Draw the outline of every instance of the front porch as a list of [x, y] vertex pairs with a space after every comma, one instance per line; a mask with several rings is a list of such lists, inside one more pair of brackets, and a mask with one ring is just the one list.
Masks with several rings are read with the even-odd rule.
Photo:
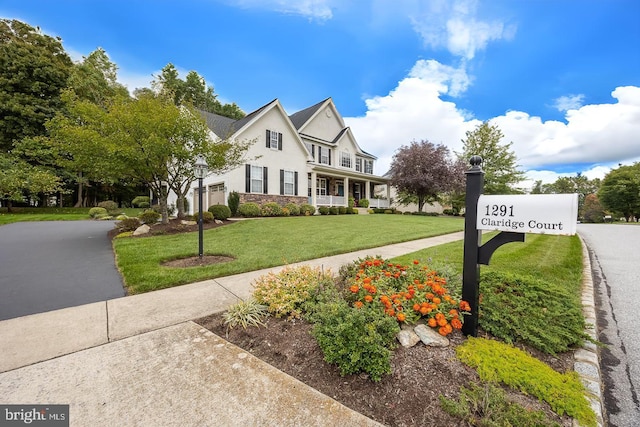
[[374, 196], [374, 187], [382, 183], [369, 179], [354, 178], [346, 176], [334, 176], [312, 172], [309, 175], [309, 189], [308, 193], [309, 203], [317, 207], [322, 206], [348, 206], [349, 202], [349, 198], [354, 198], [355, 206], [359, 206], [358, 202], [363, 199], [369, 200], [369, 207], [374, 207], [385, 208], [390, 206], [390, 193], [385, 196]]

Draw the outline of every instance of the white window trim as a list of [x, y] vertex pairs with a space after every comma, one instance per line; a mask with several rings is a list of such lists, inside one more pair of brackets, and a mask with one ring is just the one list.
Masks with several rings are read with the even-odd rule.
[[347, 152], [341, 150], [340, 155], [340, 164], [342, 167], [351, 169], [352, 167], [351, 154]]
[[[251, 165], [251, 174], [250, 178], [251, 182], [250, 185], [251, 193], [263, 193], [263, 176], [264, 171], [262, 166], [257, 166]], [[259, 183], [259, 186], [255, 185], [256, 183]], [[258, 189], [256, 192], [256, 187]], [[259, 174], [258, 172], [259, 169]]]
[[278, 150], [278, 142], [279, 136], [278, 132], [271, 130], [270, 133], [270, 148], [273, 150]]
[[[295, 173], [294, 171], [284, 170], [284, 195], [295, 195]], [[289, 186], [290, 190], [288, 192], [288, 188]]]

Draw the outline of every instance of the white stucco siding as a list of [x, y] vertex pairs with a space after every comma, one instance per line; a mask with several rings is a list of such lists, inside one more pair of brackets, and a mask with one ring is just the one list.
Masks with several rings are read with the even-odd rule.
[[340, 132], [345, 127], [341, 119], [337, 112], [329, 105], [318, 112], [301, 130], [302, 133], [316, 137], [326, 141], [332, 141]]

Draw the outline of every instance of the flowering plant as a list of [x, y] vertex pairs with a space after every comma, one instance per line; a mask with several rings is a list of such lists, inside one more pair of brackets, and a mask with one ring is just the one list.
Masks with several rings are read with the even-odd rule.
[[437, 272], [415, 261], [409, 266], [391, 263], [379, 257], [374, 258], [368, 257], [360, 261], [355, 275], [349, 283], [347, 299], [355, 308], [361, 308], [367, 305], [381, 310], [389, 316], [395, 317], [397, 321], [411, 324], [415, 323], [422, 318], [426, 319], [427, 325], [437, 330], [442, 336], [447, 336], [455, 329], [462, 329], [463, 315], [468, 313], [470, 309], [468, 302], [459, 300], [451, 295], [445, 286], [447, 282], [445, 278], [439, 276]]

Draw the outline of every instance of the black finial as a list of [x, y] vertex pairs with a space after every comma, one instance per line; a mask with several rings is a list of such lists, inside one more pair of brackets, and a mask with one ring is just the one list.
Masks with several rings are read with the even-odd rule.
[[475, 155], [471, 157], [469, 161], [473, 168], [474, 167], [478, 167], [482, 164], [483, 160], [481, 156]]

